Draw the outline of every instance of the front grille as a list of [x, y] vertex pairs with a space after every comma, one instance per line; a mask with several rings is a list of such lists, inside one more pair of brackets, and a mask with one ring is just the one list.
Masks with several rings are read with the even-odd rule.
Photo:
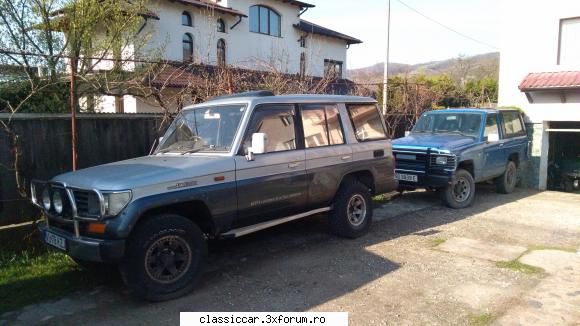
[[74, 190], [73, 193], [75, 199], [75, 203], [77, 208], [77, 215], [83, 217], [98, 217], [100, 212], [100, 203], [98, 197], [96, 193], [90, 191], [80, 190]]
[[396, 168], [398, 169], [420, 171], [425, 171], [428, 160], [428, 156], [426, 153], [414, 152], [401, 152], [393, 151], [396, 159]]

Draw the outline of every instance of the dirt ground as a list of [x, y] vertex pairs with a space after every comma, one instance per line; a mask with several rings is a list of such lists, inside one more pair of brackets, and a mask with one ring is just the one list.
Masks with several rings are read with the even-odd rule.
[[306, 219], [238, 239], [211, 243], [208, 268], [195, 293], [170, 302], [150, 304], [132, 300], [117, 283], [87, 293], [76, 293], [60, 300], [35, 305], [0, 316], [0, 324], [91, 324], [108, 325], [179, 324], [179, 311], [349, 311], [350, 325], [448, 325], [523, 324], [580, 325], [580, 259], [580, 195], [551, 192], [540, 193], [521, 189], [510, 195], [497, 195], [489, 185], [479, 188], [473, 207], [462, 210], [453, 210], [443, 207], [435, 194], [423, 192], [408, 193], [376, 208], [375, 222], [369, 235], [355, 240], [340, 239], [329, 234], [324, 215]]

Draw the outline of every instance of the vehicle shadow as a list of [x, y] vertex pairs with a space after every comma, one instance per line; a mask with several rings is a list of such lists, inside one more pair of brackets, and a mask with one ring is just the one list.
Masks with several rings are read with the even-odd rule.
[[[334, 300], [359, 289], [400, 268], [404, 262], [393, 261], [384, 253], [377, 254], [368, 248], [406, 235], [429, 236], [437, 234], [437, 227], [462, 220], [496, 207], [536, 194], [532, 191], [519, 189], [511, 195], [499, 195], [491, 185], [480, 186], [472, 207], [461, 210], [448, 209], [441, 204], [437, 194], [428, 192], [412, 192], [399, 196], [375, 209], [375, 222], [368, 235], [357, 239], [344, 239], [335, 237], [329, 233], [325, 215], [319, 215], [286, 224], [237, 239], [227, 240], [214, 240], [210, 242], [207, 268], [193, 294], [169, 302], [146, 303], [133, 300], [116, 282], [106, 285], [104, 291], [112, 292], [114, 299], [98, 304], [91, 313], [93, 323], [110, 323], [112, 318], [119, 323], [136, 323], [131, 316], [140, 315], [139, 320], [154, 323], [178, 323], [180, 311], [304, 311]], [[73, 323], [79, 320], [75, 315], [62, 317], [58, 322]]]

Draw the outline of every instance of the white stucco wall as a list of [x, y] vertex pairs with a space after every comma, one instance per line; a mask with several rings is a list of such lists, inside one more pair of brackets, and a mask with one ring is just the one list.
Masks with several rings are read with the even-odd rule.
[[[306, 48], [300, 48], [299, 38], [304, 34], [293, 26], [300, 22], [300, 8], [282, 1], [266, 0], [242, 0], [218, 1], [221, 6], [230, 7], [247, 15], [232, 31], [231, 27], [238, 22], [239, 17], [166, 0], [151, 0], [148, 7], [159, 16], [159, 20], [149, 19], [141, 35], [147, 39], [138, 42], [145, 45], [139, 49], [139, 57], [147, 59], [164, 59], [174, 61], [183, 61], [182, 38], [185, 33], [191, 34], [194, 40], [194, 62], [213, 65], [217, 64], [217, 41], [222, 38], [226, 43], [226, 64], [256, 70], [273, 71], [292, 74], [300, 73], [300, 54], [305, 52], [306, 62], [306, 75], [320, 77], [324, 76], [324, 63], [325, 59], [343, 62], [343, 78], [347, 78], [347, 49], [345, 41], [316, 34], [307, 34]], [[281, 15], [281, 37], [266, 35], [250, 32], [249, 10], [252, 5], [262, 5], [270, 7]], [[124, 99], [124, 108], [127, 113], [158, 112], [161, 110], [153, 103], [147, 103], [126, 95]], [[97, 100], [96, 112], [115, 112], [113, 97], [104, 96]], [[193, 26], [181, 26], [182, 11], [186, 11], [192, 16]], [[223, 19], [226, 23], [226, 33], [217, 32], [217, 18]], [[101, 66], [106, 70], [108, 63], [103, 62]]]
[[565, 18], [580, 17], [580, 0], [553, 0], [548, 3], [540, 0], [510, 0], [503, 1], [500, 8], [501, 20], [501, 49], [499, 91], [499, 106], [515, 106], [523, 109], [531, 125], [533, 142], [532, 151], [532, 168], [530, 172], [531, 178], [537, 181], [535, 187], [545, 191], [547, 184], [547, 176], [549, 149], [550, 121], [580, 121], [580, 92], [566, 92], [566, 103], [562, 103], [561, 94], [557, 92], [532, 92], [533, 103], [529, 102], [525, 94], [518, 89], [519, 85], [529, 73], [569, 71], [580, 71], [580, 57], [564, 65], [558, 65], [558, 56], [560, 25], [560, 20]]
[[500, 13], [502, 17], [501, 39], [500, 48], [501, 52], [499, 90], [499, 106], [516, 106], [523, 109], [532, 123], [540, 123], [547, 121], [580, 121], [580, 106], [577, 95], [568, 96], [568, 103], [562, 104], [558, 95], [550, 94], [540, 94], [534, 100], [534, 104], [529, 103], [524, 93], [520, 92], [518, 86], [528, 73], [537, 72], [580, 71], [580, 56], [576, 61], [564, 66], [557, 64], [560, 19], [580, 16], [580, 0], [553, 0], [548, 5], [545, 1], [537, 0], [511, 0], [502, 2]]
[[[155, 56], [159, 49], [163, 49], [160, 54], [164, 59], [182, 61], [182, 35], [189, 32], [194, 38], [194, 54], [196, 63], [217, 64], [217, 42], [222, 37], [226, 43], [226, 60], [228, 64], [249, 69], [264, 70], [274, 70], [279, 72], [295, 74], [300, 72], [300, 54], [305, 51], [307, 59], [307, 74], [320, 77], [324, 75], [324, 59], [343, 61], [343, 71], [346, 72], [346, 44], [343, 40], [316, 35], [310, 35], [306, 49], [301, 48], [298, 41], [302, 33], [293, 26], [299, 23], [299, 7], [279, 1], [265, 0], [249, 0], [221, 1], [220, 5], [229, 6], [249, 16], [249, 8], [253, 5], [264, 5], [273, 9], [281, 15], [281, 37], [266, 35], [250, 32], [249, 18], [244, 18], [233, 30], [229, 29], [238, 21], [237, 17], [165, 0], [154, 0], [149, 7], [158, 14], [160, 21], [150, 20], [144, 33], [151, 37], [143, 52], [148, 56]], [[189, 12], [193, 19], [193, 27], [181, 26], [181, 14], [184, 10]], [[226, 21], [226, 33], [217, 32], [216, 22], [219, 17]]]

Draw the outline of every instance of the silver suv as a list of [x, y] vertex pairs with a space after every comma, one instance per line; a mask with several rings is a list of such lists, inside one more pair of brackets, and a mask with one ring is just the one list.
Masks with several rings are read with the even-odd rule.
[[178, 297], [192, 290], [201, 273], [207, 248], [206, 240], [212, 238], [234, 238], [318, 213], [327, 212], [331, 231], [340, 236], [354, 238], [365, 234], [370, 227], [373, 210], [371, 196], [397, 189], [391, 143], [386, 137], [383, 119], [374, 99], [361, 97], [307, 95], [275, 96], [267, 92], [252, 92], [214, 99], [182, 110], [171, 125], [154, 153], [148, 156], [99, 166], [60, 175], [47, 182], [32, 182], [32, 202], [42, 209], [47, 217], [39, 228], [47, 244], [65, 252], [81, 265], [94, 267], [104, 263], [117, 265], [129, 290], [138, 297], [150, 300], [164, 300]]

